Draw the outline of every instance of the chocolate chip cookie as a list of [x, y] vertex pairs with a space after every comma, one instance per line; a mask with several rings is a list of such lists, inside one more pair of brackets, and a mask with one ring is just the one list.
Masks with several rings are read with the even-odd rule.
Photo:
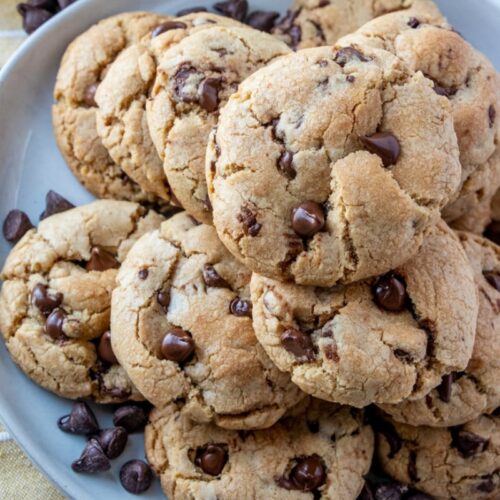
[[97, 130], [111, 157], [133, 181], [137, 182], [144, 191], [155, 195], [167, 201], [171, 198], [170, 188], [163, 169], [163, 165], [154, 146], [150, 135], [146, 117], [146, 102], [156, 75], [157, 57], [194, 31], [215, 25], [240, 26], [240, 24], [228, 18], [206, 13], [198, 13], [178, 18], [166, 19], [160, 24], [140, 42], [129, 47], [122, 52], [108, 70], [96, 93], [95, 99], [98, 105], [97, 114]]
[[350, 47], [335, 50], [325, 47], [301, 51], [281, 58], [247, 79], [222, 110], [217, 131], [212, 136], [207, 155], [207, 179], [216, 228], [222, 241], [237, 258], [255, 272], [280, 280], [292, 280], [302, 285], [328, 286], [355, 281], [387, 272], [404, 263], [418, 251], [425, 229], [436, 223], [441, 209], [454, 197], [460, 182], [461, 169], [449, 101], [434, 92], [432, 82], [419, 73], [409, 73], [402, 61], [387, 51], [369, 48], [362, 52]]
[[172, 500], [190, 498], [207, 498], [252, 500], [257, 498], [276, 499], [286, 498], [293, 499], [326, 498], [333, 500], [354, 500], [360, 492], [371, 462], [373, 437], [370, 427], [363, 422], [363, 412], [315, 400], [301, 415], [284, 419], [268, 430], [240, 432], [225, 430], [210, 424], [193, 423], [185, 414], [173, 405], [161, 410], [154, 410], [145, 432], [146, 452], [149, 461], [160, 477], [163, 490]]
[[410, 485], [430, 495], [436, 500], [459, 499], [496, 500], [500, 491], [500, 417], [494, 415], [482, 416], [461, 426], [446, 428], [414, 427], [389, 421], [381, 421], [375, 427], [379, 437], [377, 453], [384, 470], [397, 480]]
[[293, 381], [305, 392], [319, 398], [359, 407], [375, 403], [396, 403], [406, 399], [420, 399], [441, 383], [443, 376], [466, 368], [472, 353], [478, 309], [478, 299], [472, 270], [458, 239], [443, 222], [429, 231], [418, 254], [404, 265], [383, 276], [345, 286], [338, 286], [329, 289], [299, 286], [292, 283], [283, 283], [253, 274], [251, 283], [255, 332], [267, 353], [281, 370], [291, 373]]
[[295, 0], [286, 15], [273, 30], [274, 35], [281, 39], [294, 49], [301, 49], [328, 45], [332, 45], [341, 37], [354, 31], [372, 19], [389, 12], [403, 10], [413, 15], [419, 13], [427, 13], [437, 19], [442, 19], [442, 15], [436, 5], [430, 0]]
[[146, 232], [158, 228], [163, 218], [151, 211], [147, 212], [139, 204], [108, 200], [96, 202], [52, 216], [42, 221], [37, 229], [30, 230], [14, 248], [8, 257], [1, 275], [4, 282], [0, 295], [0, 328], [12, 358], [29, 377], [46, 389], [68, 398], [90, 398], [102, 403], [120, 402], [129, 399], [137, 400], [142, 398], [116, 360], [109, 340], [111, 293], [115, 285], [117, 270], [134, 241]]
[[500, 154], [496, 151], [500, 138], [500, 120], [496, 116], [500, 106], [500, 81], [494, 67], [486, 57], [474, 48], [447, 24], [436, 22], [430, 15], [399, 12], [377, 18], [364, 26], [355, 33], [339, 40], [337, 47], [349, 45], [356, 47], [369, 46], [388, 50], [403, 60], [411, 71], [420, 71], [433, 81], [435, 92], [448, 99], [452, 108], [455, 130], [457, 135], [462, 167], [462, 180], [458, 199], [449, 204], [443, 211], [443, 217], [457, 228], [481, 233], [489, 222], [488, 207], [496, 190], [500, 185]]
[[289, 376], [276, 368], [257, 341], [252, 326], [252, 307], [249, 290], [250, 272], [237, 262], [221, 244], [213, 227], [198, 223], [186, 213], [180, 213], [164, 223], [159, 230], [144, 236], [132, 249], [118, 275], [118, 286], [113, 295], [112, 320], [112, 340], [115, 353], [133, 381], [148, 400], [158, 407], [163, 407], [176, 400], [184, 399], [185, 413], [198, 422], [213, 422], [222, 427], [236, 429], [266, 428], [272, 425], [290, 408], [306, 397], [290, 380]]
[[54, 94], [53, 118], [54, 132], [60, 150], [69, 166], [78, 179], [91, 193], [100, 198], [113, 198], [145, 203], [159, 202], [158, 198], [144, 193], [138, 184], [132, 181], [121, 168], [113, 161], [98, 135], [96, 125], [96, 109], [95, 94], [110, 65], [127, 46], [138, 41], [157, 26], [163, 22], [164, 18], [155, 14], [135, 12], [122, 14], [103, 20], [81, 35], [70, 44], [64, 55], [58, 74]]
[[194, 32], [161, 54], [157, 71], [157, 77], [147, 105], [148, 122], [153, 141], [163, 161], [167, 178], [176, 197], [184, 208], [200, 222], [211, 223], [211, 208], [207, 193], [204, 166], [206, 148], [210, 132], [217, 122], [219, 111], [244, 78], [274, 59], [290, 52], [289, 48], [271, 35], [248, 28], [216, 27]]
[[471, 360], [464, 371], [451, 373], [444, 376], [442, 382], [437, 388], [420, 400], [406, 401], [397, 405], [382, 405], [383, 410], [400, 422], [416, 425], [447, 427], [459, 425], [471, 420], [484, 413], [488, 413], [500, 406], [500, 284], [500, 248], [487, 240], [469, 233], [459, 233], [460, 240], [466, 252], [474, 272], [476, 284], [479, 291], [479, 312], [475, 343]]

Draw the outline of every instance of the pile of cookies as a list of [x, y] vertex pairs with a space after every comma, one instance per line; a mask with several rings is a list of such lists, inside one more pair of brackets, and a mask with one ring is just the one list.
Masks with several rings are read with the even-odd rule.
[[[0, 301], [0, 327], [13, 360], [38, 384], [66, 398], [125, 404], [112, 429], [101, 431], [88, 406], [80, 402], [59, 424], [64, 431], [88, 435], [87, 447], [73, 467], [77, 472], [104, 472], [126, 444], [126, 433], [139, 429], [146, 400], [154, 407], [145, 430], [146, 455], [168, 498], [460, 499], [500, 499], [500, 218], [500, 80], [491, 63], [452, 28], [431, 0], [296, 0], [282, 20], [274, 12], [248, 12], [247, 1], [233, 0], [215, 5], [219, 15], [201, 9], [174, 17], [134, 12], [105, 19], [77, 38], [66, 50], [57, 78], [53, 119], [58, 146], [76, 177], [100, 200], [77, 209], [54, 192], [48, 195], [46, 212], [36, 230], [23, 212], [13, 211], [4, 223], [4, 235], [16, 244], [4, 265]], [[152, 481], [147, 464], [136, 460], [122, 469], [122, 485], [131, 492], [142, 493]]]

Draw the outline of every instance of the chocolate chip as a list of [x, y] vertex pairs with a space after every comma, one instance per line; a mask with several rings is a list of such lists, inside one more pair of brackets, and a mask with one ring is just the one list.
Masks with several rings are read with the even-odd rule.
[[388, 167], [397, 163], [401, 152], [400, 144], [397, 138], [390, 132], [379, 132], [369, 136], [359, 137], [364, 146], [372, 153], [377, 155], [382, 159], [384, 167]]
[[293, 166], [293, 162], [294, 156], [292, 152], [285, 150], [282, 154], [278, 160], [278, 169], [289, 179], [294, 179], [297, 173]]
[[484, 234], [486, 238], [487, 238], [495, 243], [495, 244], [500, 245], [500, 221], [493, 221], [486, 229]]
[[487, 493], [492, 493], [495, 489], [495, 483], [492, 475], [482, 477], [483, 481], [477, 486], [477, 490], [480, 491]]
[[223, 444], [209, 444], [205, 446], [197, 449], [194, 462], [196, 466], [200, 467], [205, 473], [214, 476], [220, 475], [228, 459], [227, 447]]
[[49, 315], [46, 321], [45, 326], [45, 333], [55, 340], [60, 339], [65, 336], [63, 330], [64, 322], [66, 318], [66, 314], [63, 310], [58, 308], [52, 311]]
[[302, 31], [300, 26], [293, 25], [288, 31], [288, 35], [289, 35], [291, 40], [290, 44], [293, 49], [296, 49], [300, 43], [302, 39]]
[[107, 429], [101, 431], [97, 437], [99, 443], [106, 456], [110, 459], [114, 459], [121, 455], [125, 448], [128, 440], [128, 435], [127, 430], [123, 427], [115, 427]]
[[471, 432], [456, 428], [451, 430], [452, 434], [453, 447], [455, 447], [461, 454], [465, 458], [469, 458], [477, 454], [485, 451], [489, 443], [489, 440]]
[[490, 128], [493, 128], [494, 125], [496, 120], [496, 110], [494, 106], [492, 105], [490, 105], [488, 111], [488, 115]]
[[26, 33], [31, 34], [35, 31], [46, 22], [53, 17], [54, 13], [47, 10], [41, 8], [37, 8], [29, 4], [25, 3], [17, 4], [17, 9], [18, 13], [22, 16], [23, 20], [23, 28]]
[[98, 246], [94, 246], [91, 250], [91, 255], [89, 260], [86, 265], [86, 271], [93, 271], [102, 272], [111, 269], [116, 269], [120, 267], [120, 263], [116, 259], [113, 254], [112, 254], [103, 248]]
[[99, 83], [94, 83], [87, 86], [84, 92], [83, 102], [88, 108], [97, 107], [97, 104], [95, 100], [95, 96], [98, 88]]
[[311, 433], [316, 434], [319, 432], [320, 428], [319, 421], [315, 420], [316, 421], [307, 421], [307, 425], [308, 429]]
[[361, 62], [366, 62], [370, 60], [359, 51], [352, 47], [345, 47], [338, 50], [334, 56], [334, 60], [337, 64], [343, 68], [348, 64], [351, 60], [356, 59]]
[[403, 278], [393, 273], [390, 273], [378, 279], [373, 288], [374, 299], [378, 306], [386, 311], [395, 312], [400, 312], [404, 310], [406, 306], [408, 297], [406, 290], [406, 285]]
[[299, 362], [309, 362], [315, 360], [315, 349], [310, 336], [296, 329], [286, 329], [281, 336], [281, 343], [287, 352], [289, 352], [295, 356]]
[[40, 220], [42, 220], [53, 215], [67, 211], [71, 209], [75, 208], [75, 206], [63, 197], [54, 191], [50, 190], [46, 196], [46, 207], [40, 216]]
[[193, 13], [203, 12], [207, 12], [207, 8], [200, 6], [196, 7], [195, 7], [183, 9], [177, 12], [176, 16], [180, 17], [183, 16]]
[[90, 407], [84, 402], [76, 402], [73, 407], [70, 414], [62, 417], [58, 420], [58, 427], [63, 431], [69, 433], [81, 435], [90, 435], [99, 432], [99, 426], [96, 418]]
[[37, 284], [34, 288], [32, 292], [31, 298], [33, 305], [39, 309], [41, 313], [47, 316], [55, 309], [60, 306], [63, 300], [63, 296], [60, 292], [54, 293], [49, 293], [48, 286], [41, 284]]
[[274, 11], [254, 11], [248, 15], [245, 22], [253, 28], [262, 31], [266, 32], [270, 32], [274, 26], [276, 21], [279, 17], [279, 13]]
[[28, 4], [33, 7], [47, 10], [53, 13], [57, 13], [58, 12], [60, 8], [58, 3], [57, 0], [28, 0]]
[[413, 29], [415, 29], [419, 27], [421, 23], [420, 22], [416, 17], [411, 17], [408, 22], [407, 24]]
[[33, 228], [33, 226], [27, 214], [20, 210], [15, 209], [9, 212], [3, 223], [3, 234], [5, 239], [11, 243], [15, 243], [21, 239], [27, 232]]
[[347, 75], [346, 77], [346, 81], [350, 83], [351, 83], [355, 82], [356, 79], [354, 75]]
[[228, 0], [230, 1], [218, 2], [214, 4], [214, 8], [221, 13], [226, 16], [241, 22], [246, 18], [248, 10], [248, 4], [247, 0]]
[[202, 81], [198, 89], [198, 93], [199, 103], [201, 107], [210, 113], [216, 111], [219, 106], [219, 101], [218, 94], [221, 87], [221, 80], [216, 78], [208, 78]]
[[450, 374], [443, 376], [441, 384], [437, 387], [437, 391], [441, 400], [446, 403], [449, 403], [451, 399], [452, 387], [454, 380], [453, 374]]
[[188, 103], [196, 102], [197, 97], [190, 92], [186, 90], [186, 85], [188, 81], [192, 76], [197, 74], [199, 72], [191, 66], [187, 65], [182, 65], [174, 75], [174, 82], [175, 84], [174, 89], [175, 93], [181, 101]]
[[139, 279], [144, 281], [145, 280], [148, 278], [149, 274], [149, 270], [144, 268], [139, 270], [138, 275]]
[[252, 304], [250, 301], [242, 299], [238, 297], [231, 301], [230, 306], [230, 311], [234, 316], [241, 317], [252, 317]]
[[391, 483], [389, 484], [383, 484], [378, 486], [375, 491], [375, 500], [402, 500], [405, 493], [408, 492], [408, 487], [397, 483]]
[[94, 473], [107, 471], [111, 468], [111, 464], [109, 460], [106, 456], [99, 443], [96, 438], [91, 438], [86, 445], [79, 459], [73, 462], [71, 466], [74, 471], [77, 472]]
[[292, 227], [296, 234], [304, 238], [310, 238], [312, 237], [323, 229], [325, 225], [325, 214], [321, 205], [312, 201], [306, 201], [293, 210], [292, 215]]
[[494, 272], [483, 272], [484, 276], [488, 283], [494, 288], [498, 291], [500, 292], [500, 273]]
[[147, 423], [148, 419], [148, 414], [146, 410], [140, 406], [131, 404], [120, 407], [116, 410], [113, 416], [113, 424], [117, 427], [121, 427], [125, 428], [127, 432], [131, 433], [141, 431]]
[[107, 331], [101, 337], [99, 341], [97, 349], [97, 353], [101, 360], [105, 361], [106, 363], [113, 364], [118, 364], [118, 361], [113, 351], [111, 343], [111, 332]]
[[438, 83], [434, 82], [433, 88], [436, 93], [436, 94], [449, 98], [453, 96], [457, 93], [457, 89], [451, 88], [447, 88], [439, 85]]
[[249, 208], [245, 207], [241, 207], [240, 212], [237, 217], [237, 220], [244, 225], [245, 233], [255, 238], [259, 233], [262, 227], [262, 225], [257, 222], [256, 216]]
[[384, 436], [389, 446], [388, 458], [392, 458], [398, 453], [402, 446], [402, 441], [395, 428], [392, 423], [378, 416], [372, 420], [372, 425], [376, 431]]
[[296, 464], [291, 470], [288, 476], [278, 479], [277, 484], [281, 487], [290, 490], [299, 490], [305, 492], [311, 492], [321, 487], [326, 482], [326, 471], [321, 459], [318, 455], [315, 454], [310, 456], [297, 458], [296, 460]]
[[168, 292], [159, 291], [157, 294], [157, 302], [166, 310], [167, 310], [170, 303], [170, 296]]
[[168, 21], [157, 26], [153, 29], [151, 34], [152, 38], [154, 38], [168, 31], [179, 29], [186, 29], [187, 27], [188, 26], [184, 23], [179, 21]]
[[195, 344], [190, 333], [178, 328], [171, 328], [166, 334], [162, 341], [161, 350], [164, 359], [181, 364], [189, 360], [193, 355], [195, 348]]
[[143, 461], [139, 460], [132, 460], [125, 463], [120, 470], [120, 481], [124, 489], [131, 493], [136, 494], [142, 493], [149, 489], [153, 480], [153, 473], [151, 467]]
[[417, 459], [416, 452], [412, 450], [412, 451], [409, 452], [409, 459], [407, 468], [409, 477], [412, 481], [413, 482], [419, 482], [420, 480], [418, 476], [417, 469], [416, 461]]

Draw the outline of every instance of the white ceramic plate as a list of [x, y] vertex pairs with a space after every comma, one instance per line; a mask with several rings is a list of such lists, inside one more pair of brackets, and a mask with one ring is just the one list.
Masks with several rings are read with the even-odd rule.
[[[52, 91], [60, 58], [68, 43], [97, 20], [127, 10], [149, 10], [171, 14], [188, 7], [213, 4], [206, 0], [80, 0], [44, 26], [26, 42], [0, 74], [0, 223], [11, 208], [19, 208], [27, 212], [35, 224], [44, 207], [44, 196], [52, 188], [77, 205], [89, 202], [92, 198], [73, 177], [58, 151], [52, 134], [51, 117]], [[142, 435], [133, 436], [125, 454], [114, 462], [112, 472], [91, 477], [73, 473], [68, 464], [78, 457], [84, 445], [84, 439], [64, 434], [57, 429], [56, 423], [58, 418], [69, 411], [71, 403], [40, 389], [18, 370], [7, 355], [4, 345], [0, 341], [0, 416], [29, 456], [67, 496], [81, 500], [134, 498], [122, 489], [118, 480], [119, 467], [128, 459], [144, 457]], [[498, 45], [498, 30], [500, 26], [500, 0], [437, 0], [448, 18], [465, 37], [489, 56], [500, 70], [500, 49]], [[284, 11], [289, 4], [289, 0], [250, 0], [253, 9], [274, 9]], [[100, 422], [110, 425], [110, 410], [96, 409]], [[162, 498], [160, 487], [156, 484], [142, 498]], [[11, 247], [0, 237], [0, 265]]]

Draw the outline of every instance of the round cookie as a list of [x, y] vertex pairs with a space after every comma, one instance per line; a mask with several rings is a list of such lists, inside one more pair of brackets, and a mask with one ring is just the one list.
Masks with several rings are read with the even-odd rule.
[[134, 12], [122, 14], [103, 20], [86, 31], [71, 43], [65, 53], [58, 73], [54, 92], [53, 121], [55, 137], [60, 150], [69, 166], [78, 179], [91, 193], [100, 198], [112, 198], [144, 203], [159, 202], [158, 198], [144, 193], [111, 158], [98, 135], [96, 125], [96, 110], [95, 93], [110, 65], [127, 46], [137, 42], [166, 18], [154, 14]]
[[8, 257], [1, 275], [4, 282], [0, 295], [0, 328], [11, 356], [24, 372], [41, 386], [65, 398], [90, 398], [101, 403], [113, 403], [122, 401], [143, 399], [114, 357], [109, 340], [111, 293], [115, 285], [117, 270], [134, 241], [146, 232], [158, 228], [163, 218], [135, 203], [108, 200], [99, 201], [52, 216], [42, 221], [37, 229], [31, 229], [13, 249]]
[[371, 428], [363, 421], [363, 413], [347, 408], [315, 400], [302, 414], [284, 419], [265, 431], [248, 431], [244, 433], [221, 429], [212, 424], [194, 423], [173, 405], [161, 410], [153, 410], [145, 434], [145, 447], [148, 460], [159, 475], [164, 492], [170, 499], [205, 498], [253, 500], [259, 498], [272, 500], [326, 498], [330, 500], [354, 500], [363, 488], [363, 475], [369, 471], [373, 446], [373, 436]]
[[379, 438], [377, 452], [379, 460], [385, 472], [397, 480], [410, 485], [430, 495], [436, 500], [460, 499], [489, 500], [496, 500], [500, 491], [500, 417], [494, 415], [482, 416], [462, 426], [447, 428], [415, 427], [383, 420], [375, 427]]
[[403, 10], [412, 14], [427, 13], [437, 20], [444, 19], [437, 6], [430, 0], [295, 0], [286, 15], [274, 28], [273, 34], [284, 41], [295, 50], [328, 45], [333, 45], [341, 37], [354, 31], [372, 19], [389, 12]]
[[443, 211], [443, 218], [459, 229], [468, 230], [481, 234], [489, 221], [488, 207], [500, 183], [500, 154], [497, 147], [500, 140], [500, 120], [496, 116], [500, 106], [500, 80], [491, 62], [444, 22], [437, 22], [433, 16], [420, 13], [416, 16], [409, 13], [399, 12], [377, 18], [360, 28], [357, 32], [338, 41], [337, 48], [351, 46], [356, 48], [368, 46], [388, 50], [403, 60], [411, 71], [420, 71], [433, 81], [436, 93], [444, 96], [450, 101], [459, 148], [462, 167], [462, 181], [458, 199], [451, 202]]
[[129, 47], [120, 54], [108, 70], [96, 93], [95, 99], [98, 105], [97, 116], [97, 130], [111, 157], [133, 181], [137, 182], [144, 191], [169, 201], [171, 194], [161, 161], [151, 139], [146, 117], [146, 102], [156, 75], [157, 57], [195, 30], [202, 29], [216, 25], [241, 26], [240, 23], [224, 17], [202, 12], [167, 20], [150, 33], [140, 42]]
[[487, 240], [469, 233], [457, 233], [460, 239], [474, 272], [476, 284], [479, 291], [479, 311], [475, 342], [472, 357], [466, 369], [462, 372], [449, 374], [444, 377], [440, 386], [420, 400], [406, 401], [396, 405], [381, 405], [382, 409], [397, 421], [417, 426], [449, 427], [462, 424], [475, 418], [484, 413], [488, 413], [500, 406], [500, 266], [500, 248]]
[[396, 403], [406, 399], [420, 399], [440, 383], [446, 374], [465, 369], [472, 353], [478, 309], [478, 299], [472, 270], [456, 236], [443, 222], [429, 231], [418, 254], [404, 265], [379, 278], [328, 289], [298, 286], [292, 283], [283, 283], [254, 274], [251, 283], [254, 329], [259, 340], [270, 357], [280, 369], [291, 374], [293, 381], [305, 392], [318, 398], [359, 407], [375, 403]]
[[216, 26], [210, 29], [198, 30], [160, 54], [157, 77], [147, 104], [147, 117], [152, 139], [163, 161], [166, 175], [174, 194], [186, 211], [202, 222], [211, 223], [211, 209], [208, 197], [204, 168], [206, 148], [210, 132], [217, 123], [219, 111], [245, 78], [274, 59], [290, 52], [289, 48], [271, 35], [245, 27], [241, 28]]
[[164, 223], [159, 230], [145, 236], [132, 249], [118, 275], [118, 285], [113, 295], [112, 320], [112, 342], [115, 353], [132, 380], [147, 399], [160, 408], [180, 399], [184, 399], [185, 413], [198, 422], [214, 422], [221, 427], [235, 429], [265, 428], [271, 426], [290, 408], [306, 397], [290, 380], [290, 376], [278, 370], [258, 343], [253, 330], [249, 285], [251, 273], [234, 260], [218, 239], [214, 227], [207, 225], [198, 225], [187, 213], [180, 213]]
[[400, 59], [383, 50], [369, 49], [362, 53], [350, 48], [337, 51], [326, 47], [301, 51], [282, 58], [248, 78], [222, 111], [217, 131], [212, 137], [207, 154], [206, 171], [215, 224], [220, 238], [232, 253], [253, 271], [280, 280], [292, 280], [302, 285], [328, 286], [355, 281], [387, 272], [403, 263], [416, 253], [423, 239], [424, 230], [437, 221], [440, 211], [454, 195], [459, 185], [461, 170], [449, 102], [433, 91], [431, 82], [420, 74], [409, 74]]

